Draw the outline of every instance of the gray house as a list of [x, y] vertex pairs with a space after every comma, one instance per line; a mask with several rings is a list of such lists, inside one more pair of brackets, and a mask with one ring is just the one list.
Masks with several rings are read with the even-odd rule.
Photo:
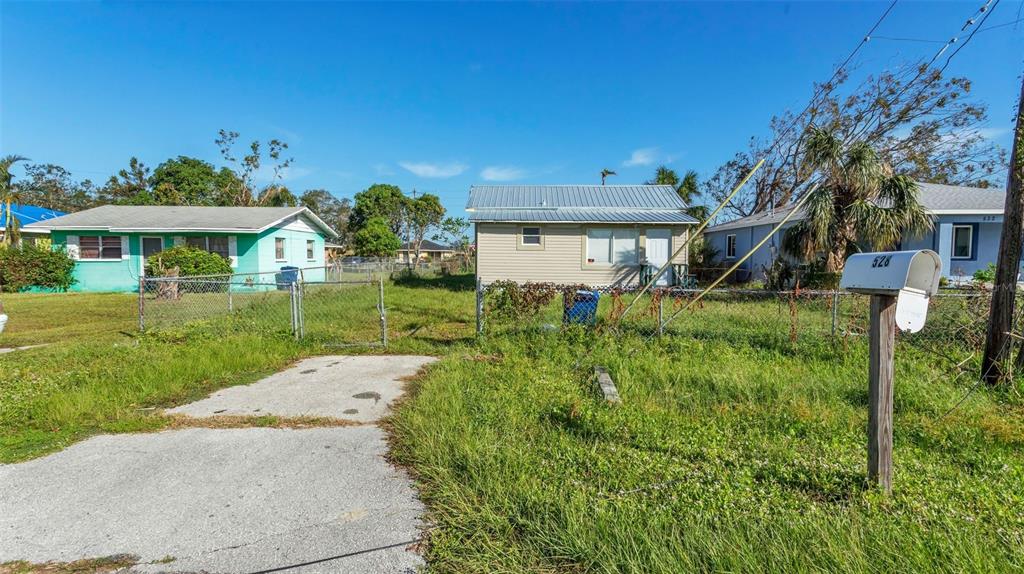
[[[942, 275], [954, 281], [965, 279], [996, 260], [1003, 219], [1005, 189], [987, 189], [924, 183], [918, 183], [920, 201], [933, 216], [935, 229], [921, 237], [904, 237], [899, 249], [932, 249], [942, 257]], [[718, 252], [718, 259], [729, 267], [769, 234], [772, 228], [785, 218], [792, 208], [785, 207], [769, 212], [763, 212], [710, 227], [705, 232], [706, 239]], [[781, 252], [783, 234], [788, 227], [803, 218], [803, 213], [797, 213], [737, 270], [736, 280], [763, 279], [763, 271]]]
[[[477, 276], [486, 283], [501, 280], [544, 282], [598, 286], [637, 284], [652, 269], [661, 268], [685, 241], [690, 227], [698, 222], [684, 211], [687, 207], [670, 185], [480, 185], [471, 187], [467, 210], [475, 226], [477, 253]], [[674, 259], [671, 271], [658, 279], [660, 284], [671, 284], [686, 276], [686, 250]]]

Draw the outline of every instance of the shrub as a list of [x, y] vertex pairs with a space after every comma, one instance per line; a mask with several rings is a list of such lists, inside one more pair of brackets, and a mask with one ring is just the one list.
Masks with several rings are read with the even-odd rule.
[[156, 277], [172, 275], [183, 276], [210, 275], [231, 275], [232, 271], [229, 261], [220, 255], [202, 250], [192, 246], [184, 245], [170, 248], [152, 255], [147, 260], [147, 275]]
[[994, 283], [996, 276], [996, 265], [990, 262], [985, 269], [980, 269], [974, 272], [973, 277], [974, 282], [979, 283]]
[[795, 269], [788, 261], [781, 257], [777, 257], [770, 265], [766, 266], [762, 265], [762, 269], [765, 277], [764, 288], [770, 290], [784, 290], [789, 288], [795, 275]]
[[373, 217], [366, 222], [365, 226], [357, 231], [353, 237], [353, 246], [356, 254], [365, 257], [383, 257], [394, 256], [401, 246], [401, 241], [391, 230], [385, 220], [380, 217]]
[[27, 244], [19, 247], [11, 246], [0, 248], [0, 286], [6, 292], [17, 292], [29, 287], [38, 287], [66, 291], [75, 281], [73, 276], [74, 262], [63, 248], [56, 250]]

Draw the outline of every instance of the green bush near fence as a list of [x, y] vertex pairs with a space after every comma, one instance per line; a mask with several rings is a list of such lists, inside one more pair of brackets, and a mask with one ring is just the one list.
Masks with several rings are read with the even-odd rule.
[[64, 249], [50, 249], [49, 247], [26, 244], [21, 246], [0, 246], [0, 288], [6, 292], [17, 292], [32, 287], [61, 291], [65, 291], [76, 282], [73, 276], [74, 262]]
[[184, 245], [173, 247], [154, 254], [147, 258], [146, 269], [147, 275], [154, 277], [166, 276], [177, 269], [177, 276], [198, 276], [229, 275], [233, 272], [229, 260], [218, 254], [208, 252], [192, 246]]

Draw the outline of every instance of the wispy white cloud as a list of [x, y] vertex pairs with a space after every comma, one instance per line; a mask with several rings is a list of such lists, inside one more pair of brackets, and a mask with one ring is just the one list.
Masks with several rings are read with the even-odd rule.
[[654, 147], [636, 149], [632, 152], [631, 157], [623, 162], [623, 166], [627, 167], [644, 166], [648, 166], [653, 164], [657, 161], [658, 153], [658, 148]]
[[399, 166], [417, 176], [427, 178], [447, 178], [459, 175], [467, 170], [469, 166], [460, 162], [454, 162], [441, 164], [425, 162], [412, 162], [404, 161], [399, 163]]
[[480, 173], [480, 177], [486, 181], [509, 181], [526, 178], [528, 172], [522, 168], [514, 166], [486, 166]]
[[372, 166], [377, 175], [382, 176], [389, 176], [394, 175], [394, 171], [391, 166], [385, 163], [378, 163]]
[[[292, 165], [280, 171], [280, 181], [285, 182], [297, 180], [314, 173], [315, 169], [299, 166]], [[268, 183], [273, 180], [274, 174], [273, 166], [269, 165], [263, 165], [254, 174], [253, 180], [260, 183]]]

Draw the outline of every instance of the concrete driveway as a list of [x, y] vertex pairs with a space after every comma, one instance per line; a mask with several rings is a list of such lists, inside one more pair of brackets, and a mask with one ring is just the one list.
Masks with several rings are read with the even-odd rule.
[[[98, 436], [43, 458], [0, 468], [0, 561], [62, 562], [122, 554], [136, 555], [139, 563], [130, 571], [235, 573], [262, 572], [413, 572], [423, 561], [412, 547], [420, 533], [422, 507], [406, 474], [385, 461], [386, 434], [374, 424], [304, 429], [236, 428], [220, 429], [194, 428], [156, 433]], [[434, 359], [427, 357], [319, 357], [249, 386], [229, 388], [201, 401], [173, 410], [191, 416], [238, 414], [313, 415], [356, 419], [367, 424], [386, 413], [386, 404], [400, 393], [401, 381]]]

